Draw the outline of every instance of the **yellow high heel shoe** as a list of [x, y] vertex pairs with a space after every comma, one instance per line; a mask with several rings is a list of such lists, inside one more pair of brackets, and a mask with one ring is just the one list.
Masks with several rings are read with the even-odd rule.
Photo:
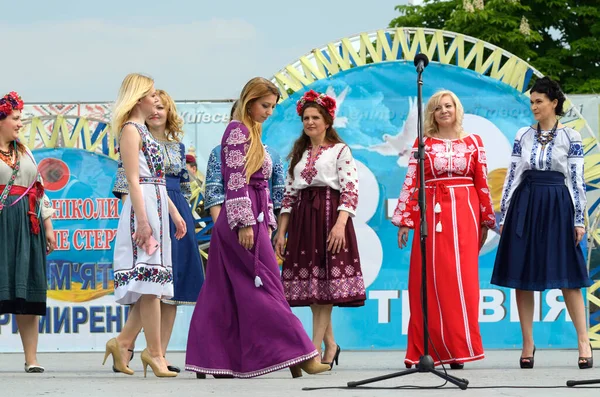
[[104, 365], [108, 357], [111, 353], [113, 357], [113, 368], [117, 370], [122, 373], [129, 375], [133, 375], [135, 372], [128, 367], [123, 365], [123, 363], [120, 348], [116, 338], [112, 338], [106, 343], [106, 347], [104, 359], [103, 364]]
[[312, 375], [328, 371], [330, 370], [330, 366], [327, 364], [323, 364], [319, 362], [314, 358], [312, 359], [293, 366], [289, 367], [293, 378], [302, 377], [302, 371]]
[[169, 371], [161, 372], [156, 366], [147, 350], [148, 349], [144, 349], [141, 354], [141, 360], [143, 365], [144, 371], [144, 377], [146, 377], [147, 371], [147, 367], [149, 364], [155, 376], [160, 377], [176, 377], [178, 374], [175, 372]]

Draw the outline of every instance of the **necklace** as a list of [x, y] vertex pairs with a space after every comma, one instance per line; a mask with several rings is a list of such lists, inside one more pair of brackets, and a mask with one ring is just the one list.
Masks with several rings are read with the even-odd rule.
[[541, 129], [540, 123], [538, 121], [537, 127], [536, 138], [538, 142], [542, 145], [542, 149], [544, 149], [546, 145], [547, 145], [553, 141], [557, 134], [557, 130], [558, 122], [557, 120], [555, 124], [549, 133], [543, 133]]
[[13, 152], [13, 148], [10, 144], [9, 147], [7, 151], [0, 149], [0, 153], [6, 156], [11, 156]]
[[15, 161], [14, 150], [14, 146], [10, 144], [8, 151], [5, 151], [0, 149], [0, 159], [10, 167], [14, 169], [16, 163]]

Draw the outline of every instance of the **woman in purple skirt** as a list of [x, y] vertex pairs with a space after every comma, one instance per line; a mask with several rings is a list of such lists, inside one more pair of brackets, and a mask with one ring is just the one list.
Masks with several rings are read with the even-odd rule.
[[238, 107], [222, 138], [221, 156], [222, 164], [221, 168], [226, 188], [224, 204], [213, 229], [205, 282], [199, 296], [191, 322], [187, 345], [186, 370], [196, 372], [201, 378], [205, 373], [220, 377], [250, 378], [289, 367], [294, 377], [302, 376], [302, 371], [313, 374], [329, 370], [329, 366], [321, 364], [317, 358], [318, 354], [298, 319], [292, 312], [284, 296], [277, 261], [271, 245], [270, 236], [276, 225], [273, 207], [268, 190], [268, 181], [272, 173], [272, 160], [265, 150], [261, 140], [263, 123], [271, 114], [279, 98], [279, 92], [271, 82], [262, 78], [254, 78], [248, 82], [242, 91]]
[[[321, 362], [332, 367], [339, 359], [340, 349], [334, 338], [331, 318], [333, 306], [355, 307], [364, 305], [366, 296], [355, 232], [352, 221], [358, 202], [358, 175], [355, 162], [349, 148], [341, 139], [333, 127], [336, 104], [335, 100], [327, 95], [310, 90], [298, 101], [297, 112], [303, 123], [303, 132], [296, 141], [289, 156], [290, 164], [275, 245], [277, 254], [284, 258], [282, 275], [285, 294], [290, 306], [310, 306], [313, 316], [313, 344], [320, 353], [323, 342], [325, 346]], [[288, 232], [287, 245], [285, 237]]]

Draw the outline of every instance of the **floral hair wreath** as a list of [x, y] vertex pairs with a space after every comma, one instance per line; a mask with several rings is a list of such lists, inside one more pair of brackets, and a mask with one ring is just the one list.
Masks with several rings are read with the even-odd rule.
[[302, 116], [303, 109], [306, 103], [313, 102], [323, 107], [331, 116], [333, 118], [335, 117], [336, 103], [335, 99], [323, 93], [319, 93], [313, 90], [309, 90], [303, 95], [301, 99], [297, 101], [297, 106], [296, 108], [298, 115]]
[[13, 91], [3, 96], [5, 97], [0, 98], [0, 119], [3, 119], [7, 117], [11, 114], [13, 110], [22, 110], [24, 105], [23, 101], [19, 95]]

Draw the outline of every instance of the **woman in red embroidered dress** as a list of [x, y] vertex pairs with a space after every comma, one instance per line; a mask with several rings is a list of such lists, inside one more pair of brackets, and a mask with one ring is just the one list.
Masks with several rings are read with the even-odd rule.
[[[428, 101], [425, 118], [425, 147], [426, 217], [431, 229], [427, 241], [427, 275], [430, 352], [436, 365], [449, 363], [453, 369], [462, 369], [465, 362], [483, 359], [484, 355], [478, 322], [479, 299], [478, 257], [480, 249], [487, 237], [487, 230], [496, 226], [487, 179], [486, 155], [481, 138], [474, 134], [466, 135], [462, 128], [464, 109], [455, 94], [449, 91], [439, 91]], [[418, 204], [418, 169], [417, 160], [411, 156], [406, 177], [392, 221], [399, 228], [398, 243], [400, 248], [406, 247], [409, 229], [414, 229], [409, 276], [409, 286], [410, 318], [408, 332], [408, 343], [405, 363], [408, 368], [417, 364], [423, 352], [423, 321], [421, 292], [420, 214]], [[418, 139], [413, 146], [413, 153], [417, 151]]]
[[[304, 129], [288, 157], [290, 164], [275, 244], [277, 254], [284, 259], [282, 275], [285, 294], [290, 306], [310, 306], [313, 314], [313, 342], [320, 354], [323, 342], [326, 350], [322, 353], [322, 363], [329, 364], [331, 369], [338, 361], [340, 349], [333, 336], [331, 316], [333, 306], [363, 306], [365, 299], [365, 290], [356, 238], [352, 222], [358, 202], [358, 177], [355, 163], [349, 148], [339, 137], [333, 126], [336, 103], [331, 97], [310, 90], [298, 101], [297, 111], [302, 120]], [[288, 234], [287, 245], [285, 238], [286, 230]]]

